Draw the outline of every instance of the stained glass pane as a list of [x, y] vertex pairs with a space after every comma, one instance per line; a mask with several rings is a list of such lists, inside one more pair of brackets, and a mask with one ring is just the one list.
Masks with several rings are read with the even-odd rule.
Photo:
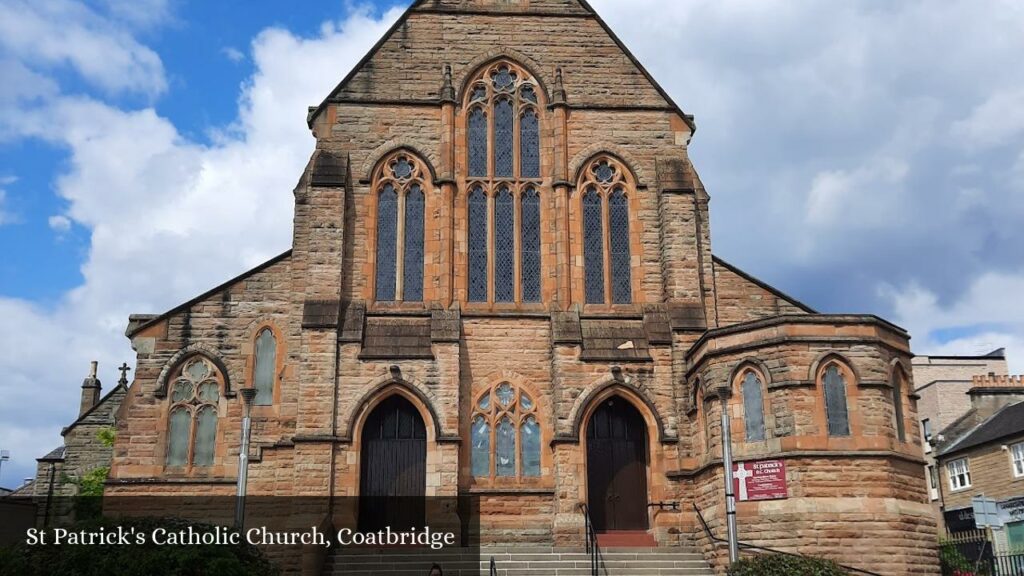
[[486, 86], [480, 85], [474, 86], [473, 92], [471, 97], [471, 101], [476, 101], [486, 99], [487, 92]]
[[495, 170], [495, 177], [502, 178], [513, 178], [514, 130], [514, 112], [512, 101], [507, 98], [501, 98], [494, 105], [495, 123], [495, 134], [494, 138], [495, 148], [494, 154]]
[[514, 398], [514, 389], [507, 383], [501, 383], [495, 391], [499, 401], [502, 406], [509, 406]]
[[197, 414], [194, 456], [194, 466], [209, 466], [213, 464], [216, 439], [217, 416], [216, 409], [210, 406], [207, 406], [200, 409]]
[[487, 198], [481, 187], [476, 187], [469, 196], [469, 228], [468, 232], [469, 250], [469, 300], [473, 302], [486, 302], [488, 298], [488, 272], [487, 233], [488, 221]]
[[765, 441], [765, 432], [762, 382], [753, 371], [747, 371], [742, 383], [742, 392], [744, 407], [745, 433], [747, 441]]
[[515, 438], [516, 434], [515, 427], [512, 422], [508, 417], [504, 417], [498, 424], [496, 432], [496, 476], [501, 477], [514, 477], [516, 474], [516, 466], [515, 462], [516, 456]]
[[188, 447], [191, 424], [191, 416], [188, 408], [180, 407], [171, 411], [169, 418], [167, 460], [166, 462], [168, 466], [183, 466], [187, 464], [188, 452]]
[[594, 169], [594, 173], [596, 177], [600, 182], [604, 182], [606, 183], [611, 181], [615, 174], [615, 168], [607, 162], [600, 162]]
[[516, 79], [516, 74], [507, 67], [502, 67], [493, 75], [494, 87], [499, 90], [507, 90], [512, 87]]
[[534, 103], [538, 101], [536, 92], [532, 85], [525, 85], [521, 90], [521, 95], [524, 100]]
[[583, 210], [583, 230], [586, 302], [590, 304], [605, 304], [604, 276], [603, 215], [601, 197], [594, 188], [587, 190], [582, 200]]
[[631, 302], [631, 273], [628, 200], [621, 188], [613, 192], [609, 198], [609, 217], [612, 300], [614, 304], [627, 304]]
[[824, 379], [824, 388], [829, 436], [849, 436], [850, 432], [846, 393], [846, 382], [838, 367], [833, 364], [826, 369]]
[[530, 396], [525, 393], [521, 393], [520, 404], [523, 410], [530, 410], [533, 408], [534, 404]]
[[479, 401], [478, 405], [481, 410], [489, 410], [491, 405], [491, 395], [489, 391]]
[[531, 109], [524, 113], [520, 121], [520, 164], [521, 178], [540, 178], [539, 127], [537, 112]]
[[405, 215], [405, 239], [403, 265], [403, 300], [407, 302], [423, 301], [424, 263], [424, 194], [422, 188], [414, 183], [410, 188], [406, 198]]
[[541, 253], [540, 230], [540, 200], [537, 191], [531, 188], [521, 198], [521, 281], [522, 301], [527, 302], [539, 302], [541, 298]]
[[470, 112], [468, 122], [468, 144], [469, 166], [469, 175], [475, 177], [488, 175], [488, 124], [486, 115], [482, 108], [477, 107]]
[[194, 382], [199, 382], [206, 378], [209, 373], [209, 369], [202, 360], [196, 360], [186, 367], [184, 371], [188, 378], [189, 378]]
[[376, 300], [381, 301], [391, 301], [395, 300], [396, 279], [398, 198], [397, 193], [393, 185], [387, 183], [380, 192], [378, 201], [377, 230], [376, 281]]
[[906, 441], [906, 434], [904, 418], [902, 398], [903, 394], [903, 388], [902, 375], [897, 371], [893, 378], [893, 385], [892, 392], [894, 408], [894, 414], [895, 426], [898, 440], [902, 442]]
[[472, 450], [471, 454], [472, 462], [472, 474], [476, 477], [486, 477], [490, 475], [490, 426], [482, 416], [478, 416], [474, 419], [471, 433], [472, 443]]
[[257, 391], [253, 402], [257, 405], [271, 405], [273, 400], [276, 366], [276, 340], [271, 329], [265, 329], [259, 335], [256, 342], [256, 354], [254, 380], [254, 386]]
[[198, 399], [202, 402], [207, 403], [216, 403], [219, 399], [219, 384], [214, 380], [208, 380], [202, 383], [199, 387]]
[[495, 284], [494, 289], [496, 302], [514, 302], [515, 247], [514, 228], [514, 199], [508, 188], [503, 187], [495, 198], [495, 262], [494, 266]]
[[408, 159], [403, 157], [398, 159], [393, 168], [394, 176], [399, 179], [405, 179], [411, 176], [413, 168]]
[[194, 392], [193, 384], [184, 379], [180, 379], [175, 382], [172, 392], [172, 402], [176, 403], [191, 400]]
[[531, 416], [526, 419], [521, 428], [522, 462], [522, 475], [525, 477], [539, 477], [541, 470], [540, 454], [541, 442], [541, 437], [540, 428], [535, 418]]

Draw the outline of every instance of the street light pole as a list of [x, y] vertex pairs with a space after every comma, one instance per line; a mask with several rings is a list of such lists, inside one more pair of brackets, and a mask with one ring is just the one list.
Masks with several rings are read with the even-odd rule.
[[248, 459], [251, 424], [251, 406], [256, 393], [255, 388], [244, 388], [240, 390], [243, 399], [244, 411], [242, 422], [242, 430], [241, 445], [239, 453], [239, 462], [235, 518], [235, 526], [239, 531], [243, 530], [245, 507], [245, 501], [247, 485]]
[[727, 524], [727, 533], [730, 565], [736, 564], [739, 560], [739, 551], [736, 512], [736, 502], [734, 490], [734, 482], [730, 419], [728, 407], [728, 400], [731, 391], [726, 388], [719, 388], [718, 393], [721, 403], [721, 421], [723, 461], [725, 484]]

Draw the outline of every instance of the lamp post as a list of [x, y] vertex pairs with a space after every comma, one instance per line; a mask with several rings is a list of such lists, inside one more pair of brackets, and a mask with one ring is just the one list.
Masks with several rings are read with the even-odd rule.
[[239, 455], [239, 462], [235, 518], [235, 526], [239, 531], [243, 530], [245, 507], [245, 502], [247, 483], [248, 459], [251, 424], [251, 406], [256, 393], [255, 388], [244, 388], [240, 390], [244, 405], [244, 413], [242, 421], [242, 430], [241, 445]]
[[2, 464], [10, 459], [10, 454], [9, 450], [0, 450], [0, 471], [2, 471]]
[[727, 526], [727, 533], [730, 565], [736, 564], [739, 560], [739, 552], [736, 513], [736, 502], [734, 490], [734, 483], [730, 417], [728, 409], [728, 399], [731, 391], [726, 388], [719, 388], [718, 393], [721, 403], [721, 420], [723, 460], [725, 483]]

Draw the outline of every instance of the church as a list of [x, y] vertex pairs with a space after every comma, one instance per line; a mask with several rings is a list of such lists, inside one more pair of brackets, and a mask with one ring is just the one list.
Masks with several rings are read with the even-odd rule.
[[137, 354], [135, 380], [120, 407], [107, 495], [235, 495], [245, 388], [254, 388], [248, 491], [250, 496], [478, 496], [482, 539], [490, 544], [583, 547], [589, 525], [605, 543], [654, 547], [693, 546], [720, 570], [725, 559], [702, 525], [725, 538], [722, 413], [726, 411], [734, 459], [746, 472], [762, 461], [783, 462], [783, 492], [758, 500], [741, 490], [737, 513], [743, 543], [814, 555], [885, 575], [936, 574], [936, 526], [927, 498], [908, 333], [875, 315], [820, 313], [717, 257], [712, 249], [708, 192], [688, 156], [696, 126], [585, 0], [418, 0], [306, 119], [317, 145], [294, 190], [294, 236], [291, 250], [165, 313], [132, 315], [126, 332]]

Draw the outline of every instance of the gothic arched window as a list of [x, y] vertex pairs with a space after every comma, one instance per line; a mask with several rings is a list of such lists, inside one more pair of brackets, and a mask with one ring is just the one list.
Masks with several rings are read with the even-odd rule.
[[846, 370], [836, 362], [831, 362], [824, 368], [821, 378], [824, 396], [828, 431], [828, 436], [850, 436], [851, 432], [849, 418], [849, 411], [848, 407]]
[[906, 378], [904, 373], [901, 367], [897, 366], [893, 372], [892, 383], [892, 399], [894, 407], [894, 423], [897, 437], [900, 442], [906, 442], [906, 428], [904, 420], [903, 392]]
[[503, 382], [491, 388], [477, 398], [471, 423], [471, 466], [473, 476], [479, 478], [524, 478], [539, 477], [541, 473], [541, 431], [538, 421], [536, 404], [530, 394], [507, 382]]
[[747, 369], [741, 380], [741, 393], [743, 401], [746, 440], [750, 442], [757, 441], [762, 441], [766, 440], [764, 405], [764, 390], [763, 381], [759, 374], [752, 369]]
[[425, 198], [428, 170], [422, 161], [410, 154], [400, 151], [384, 159], [376, 171], [373, 184], [377, 199], [375, 299], [379, 302], [418, 302], [423, 300], [425, 224]]
[[276, 377], [277, 355], [277, 343], [273, 331], [269, 328], [263, 328], [257, 337], [255, 344], [254, 386], [256, 393], [254, 400], [254, 405], [272, 405], [274, 398], [274, 388]]
[[581, 200], [585, 298], [586, 304], [632, 304], [632, 271], [629, 199], [635, 188], [628, 170], [619, 162], [609, 157], [599, 157], [591, 162], [583, 173], [581, 185], [583, 192]]
[[468, 190], [467, 205], [468, 217], [469, 271], [468, 299], [472, 302], [531, 303], [541, 302], [540, 193], [537, 187], [541, 180], [540, 127], [543, 105], [538, 84], [524, 68], [507, 61], [498, 61], [482, 69], [471, 79], [465, 100], [466, 120]]
[[166, 461], [167, 466], [180, 467], [192, 466], [207, 467], [213, 464], [215, 455], [218, 417], [218, 404], [220, 399], [222, 379], [216, 367], [207, 359], [197, 356], [183, 364], [179, 374], [171, 386]]

